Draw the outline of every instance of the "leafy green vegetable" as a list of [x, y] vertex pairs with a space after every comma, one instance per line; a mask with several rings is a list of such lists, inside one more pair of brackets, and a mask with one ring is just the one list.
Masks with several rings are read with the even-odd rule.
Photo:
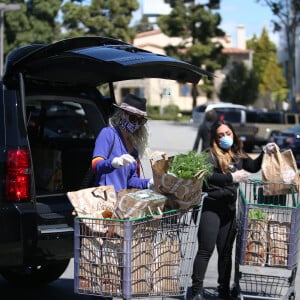
[[187, 179], [191, 179], [200, 175], [201, 172], [205, 171], [205, 175], [204, 178], [213, 174], [213, 165], [207, 161], [209, 154], [206, 152], [197, 153], [194, 151], [190, 151], [185, 154], [181, 154], [177, 155], [170, 161], [168, 171], [176, 176], [180, 178]]
[[250, 209], [248, 215], [250, 219], [264, 220], [267, 220], [267, 216], [263, 211], [262, 209]]

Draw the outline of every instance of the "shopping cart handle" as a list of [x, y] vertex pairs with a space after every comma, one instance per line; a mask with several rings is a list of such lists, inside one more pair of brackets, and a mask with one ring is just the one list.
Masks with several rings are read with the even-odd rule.
[[247, 179], [246, 183], [262, 183], [264, 182], [260, 179], [251, 178]]
[[203, 201], [205, 198], [205, 196], [206, 198], [208, 194], [206, 192], [202, 192], [201, 195], [201, 200]]

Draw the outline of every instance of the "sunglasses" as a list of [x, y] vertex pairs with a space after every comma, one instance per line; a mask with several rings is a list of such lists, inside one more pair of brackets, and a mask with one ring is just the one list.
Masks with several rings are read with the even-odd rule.
[[134, 124], [144, 125], [147, 121], [147, 119], [143, 117], [142, 117], [132, 114], [126, 112], [126, 113], [128, 116], [129, 121]]

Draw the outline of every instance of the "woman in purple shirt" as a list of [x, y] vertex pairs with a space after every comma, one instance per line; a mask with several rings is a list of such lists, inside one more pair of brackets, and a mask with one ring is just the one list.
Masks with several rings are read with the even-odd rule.
[[117, 106], [117, 110], [110, 120], [110, 126], [103, 128], [97, 137], [93, 154], [92, 167], [95, 174], [95, 185], [113, 185], [117, 194], [122, 189], [136, 188], [145, 189], [149, 188], [153, 179], [139, 178], [137, 171], [139, 162], [139, 158], [143, 157], [148, 140], [148, 133], [145, 126], [148, 116], [146, 110], [146, 99], [131, 94], [127, 94], [123, 100], [121, 106]]

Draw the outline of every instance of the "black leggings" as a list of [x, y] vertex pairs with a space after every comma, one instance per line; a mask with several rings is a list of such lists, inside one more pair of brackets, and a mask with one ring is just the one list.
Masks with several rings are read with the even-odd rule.
[[234, 241], [236, 234], [236, 222], [235, 211], [224, 210], [221, 212], [216, 213], [216, 212], [207, 210], [202, 212], [198, 232], [198, 251], [194, 260], [192, 280], [192, 293], [195, 295], [203, 290], [203, 283], [209, 260], [213, 253], [215, 246], [217, 246], [218, 258], [218, 283], [226, 288], [229, 288], [232, 264], [232, 250]]

